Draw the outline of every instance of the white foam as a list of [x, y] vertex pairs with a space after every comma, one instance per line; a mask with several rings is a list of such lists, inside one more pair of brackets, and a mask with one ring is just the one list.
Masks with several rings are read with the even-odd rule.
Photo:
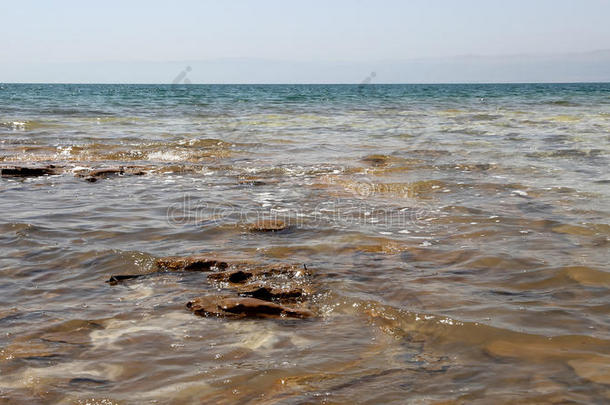
[[226, 324], [226, 328], [232, 333], [241, 337], [238, 343], [233, 344], [232, 346], [253, 350], [269, 350], [273, 349], [280, 343], [288, 341], [293, 345], [297, 347], [304, 347], [313, 343], [309, 340], [301, 337], [291, 332], [286, 332], [275, 325], [270, 323], [265, 325], [250, 323], [233, 322]]
[[3, 379], [0, 383], [0, 387], [7, 388], [35, 388], [41, 384], [41, 380], [50, 379], [61, 379], [86, 378], [115, 381], [123, 374], [123, 367], [118, 364], [105, 364], [98, 361], [89, 361], [77, 360], [46, 367], [31, 367], [26, 369], [21, 373], [11, 379]]
[[95, 348], [119, 349], [117, 342], [127, 335], [145, 332], [151, 333], [164, 334], [177, 339], [183, 339], [182, 327], [193, 319], [191, 314], [184, 312], [173, 312], [162, 316], [149, 317], [137, 320], [121, 321], [123, 320], [113, 320], [109, 321], [103, 330], [95, 330], [91, 332], [90, 337]]
[[199, 402], [205, 394], [213, 389], [208, 383], [197, 381], [193, 382], [188, 382], [165, 385], [154, 390], [150, 390], [143, 394], [144, 397], [154, 399], [164, 398], [171, 399], [171, 403], [182, 402], [191, 402], [191, 400], [195, 403]]
[[172, 161], [181, 161], [185, 160], [189, 157], [185, 152], [163, 151], [155, 151], [157, 152], [152, 152], [147, 155], [149, 160]]

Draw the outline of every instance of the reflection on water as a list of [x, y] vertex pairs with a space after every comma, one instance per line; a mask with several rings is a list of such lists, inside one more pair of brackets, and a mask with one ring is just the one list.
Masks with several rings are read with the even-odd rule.
[[[0, 94], [0, 166], [53, 164], [61, 166], [60, 175], [0, 179], [0, 242], [0, 398], [7, 403], [318, 403], [460, 403], [467, 402], [600, 403], [610, 397], [609, 192], [610, 85], [593, 85], [233, 86], [3, 85]], [[311, 299], [317, 318], [304, 320], [228, 320], [197, 317], [184, 308], [191, 298], [219, 293], [199, 272], [152, 273], [156, 257], [212, 252], [235, 261], [303, 263], [315, 270], [318, 293]], [[88, 182], [81, 174], [91, 168], [134, 166], [145, 175], [119, 175]], [[284, 232], [248, 233], [248, 224], [269, 217], [291, 225]], [[104, 282], [111, 274], [148, 274], [113, 287]]]

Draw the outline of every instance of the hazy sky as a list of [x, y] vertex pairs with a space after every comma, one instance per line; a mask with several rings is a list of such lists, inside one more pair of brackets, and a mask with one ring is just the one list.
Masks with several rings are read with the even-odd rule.
[[21, 0], [17, 1], [0, 0], [0, 64], [14, 69], [31, 64], [44, 68], [45, 64], [61, 62], [206, 60], [224, 58], [256, 58], [303, 62], [359, 62], [470, 55], [546, 54], [587, 51], [610, 48], [610, 0], [454, 0], [298, 1], [283, 0], [151, 1], [108, 0], [96, 2], [70, 0], [46, 1]]

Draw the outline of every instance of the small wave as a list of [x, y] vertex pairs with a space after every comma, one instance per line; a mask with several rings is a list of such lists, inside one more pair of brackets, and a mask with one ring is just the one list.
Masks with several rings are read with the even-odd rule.
[[23, 121], [13, 121], [11, 122], [1, 122], [0, 124], [0, 128], [7, 128], [13, 130], [25, 130], [27, 122]]
[[148, 160], [167, 161], [182, 161], [187, 160], [189, 156], [186, 152], [172, 151], [156, 151], [148, 154]]
[[47, 121], [29, 120], [17, 120], [15, 121], [10, 121], [0, 122], [0, 128], [4, 128], [15, 131], [30, 131], [38, 129], [46, 128], [50, 128], [59, 126], [55, 123]]

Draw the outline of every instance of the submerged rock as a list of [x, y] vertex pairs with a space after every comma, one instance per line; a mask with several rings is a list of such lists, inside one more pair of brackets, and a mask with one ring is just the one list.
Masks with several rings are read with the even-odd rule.
[[260, 180], [252, 179], [240, 179], [239, 182], [239, 184], [243, 185], [254, 186], [263, 186], [267, 184], [266, 182]]
[[597, 355], [592, 357], [568, 361], [568, 363], [579, 377], [583, 378], [596, 383], [610, 385], [610, 356]]
[[195, 256], [178, 257], [174, 256], [159, 258], [155, 262], [158, 267], [163, 269], [175, 271], [212, 271], [225, 269], [230, 265], [226, 261], [206, 256], [193, 255]]
[[136, 274], [132, 275], [113, 275], [105, 282], [110, 284], [111, 285], [115, 285], [123, 281], [141, 277], [144, 275], [142, 274]]
[[125, 167], [122, 166], [114, 168], [105, 168], [93, 169], [88, 171], [82, 172], [76, 174], [77, 177], [83, 177], [87, 181], [91, 182], [95, 182], [99, 180], [115, 176], [124, 176], [126, 175], [137, 176], [146, 174], [147, 173], [140, 168], [135, 166], [131, 166]]
[[289, 307], [255, 298], [249, 298], [241, 297], [237, 298], [225, 297], [199, 297], [187, 303], [186, 307], [194, 313], [201, 316], [211, 317], [233, 318], [237, 319], [242, 318], [310, 318], [315, 315], [309, 310]]
[[6, 177], [34, 177], [48, 175], [54, 175], [62, 173], [62, 169], [54, 165], [47, 165], [40, 167], [32, 167], [18, 166], [6, 167], [0, 168], [0, 172], [1, 176]]
[[285, 230], [289, 228], [289, 225], [282, 221], [278, 220], [262, 220], [248, 226], [248, 230], [251, 232], [276, 232]]
[[390, 159], [390, 157], [386, 155], [374, 154], [370, 155], [368, 155], [363, 158], [362, 157], [362, 162], [369, 164], [373, 166], [381, 166], [387, 164]]

